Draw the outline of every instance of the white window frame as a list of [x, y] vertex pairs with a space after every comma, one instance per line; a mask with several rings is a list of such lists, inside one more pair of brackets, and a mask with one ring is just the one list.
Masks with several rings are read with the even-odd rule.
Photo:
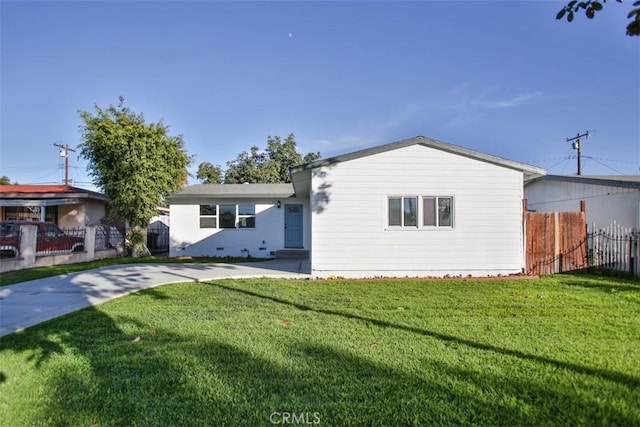
[[[385, 201], [385, 230], [453, 230], [455, 226], [455, 197], [451, 195], [417, 195], [413, 194], [399, 195], [395, 194], [386, 196]], [[405, 225], [405, 216], [404, 212], [405, 202], [408, 199], [417, 199], [416, 220], [416, 224]], [[435, 225], [424, 225], [424, 199], [434, 199], [435, 207]], [[437, 210], [441, 199], [450, 199], [450, 225], [440, 225], [440, 216]], [[400, 199], [400, 225], [390, 225], [390, 201]]]
[[[413, 195], [408, 196], [387, 196], [387, 226], [390, 228], [410, 228], [414, 229], [418, 228], [419, 220], [419, 211], [420, 197]], [[389, 204], [391, 200], [397, 200], [400, 199], [400, 224], [390, 225], [390, 208]], [[416, 203], [415, 220], [415, 224], [405, 224], [406, 220], [405, 207], [405, 202], [413, 199]]]
[[[435, 228], [440, 229], [450, 229], [454, 228], [454, 196], [420, 196], [420, 223], [422, 228], [433, 229]], [[435, 219], [435, 225], [424, 225], [424, 199], [433, 199], [435, 203], [435, 213], [434, 211]], [[448, 225], [440, 225], [440, 216], [438, 211], [440, 206], [439, 201], [442, 199], [450, 199], [450, 210], [449, 214], [450, 218], [449, 220], [450, 224]]]

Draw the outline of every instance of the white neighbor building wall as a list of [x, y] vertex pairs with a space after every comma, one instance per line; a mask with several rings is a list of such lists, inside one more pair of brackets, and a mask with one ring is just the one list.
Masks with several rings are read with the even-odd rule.
[[[522, 211], [523, 187], [523, 175], [522, 171], [417, 144], [312, 169], [311, 198], [312, 249], [311, 254], [312, 274], [322, 277], [422, 276], [467, 275], [480, 276], [521, 273], [524, 267]], [[393, 229], [387, 226], [387, 199], [391, 196], [453, 196], [453, 228], [417, 228]]]
[[525, 196], [528, 202], [528, 210], [544, 212], [580, 211], [580, 200], [584, 200], [586, 204], [586, 219], [589, 226], [595, 225], [596, 229], [606, 227], [616, 222], [624, 227], [640, 229], [640, 177], [619, 177], [559, 176], [549, 175], [527, 183], [525, 187]]
[[[309, 207], [308, 198], [249, 199], [243, 198], [234, 199], [205, 198], [200, 197], [189, 200], [183, 199], [172, 201], [170, 207], [171, 226], [170, 231], [170, 257], [183, 256], [215, 256], [224, 257], [229, 256], [238, 257], [247, 255], [257, 258], [268, 258], [273, 256], [273, 252], [284, 248], [284, 208], [286, 204], [303, 204], [304, 211], [308, 212]], [[222, 228], [200, 228], [200, 204], [255, 204], [255, 228], [238, 228], [234, 229]], [[309, 216], [305, 214], [304, 229], [304, 248], [310, 248], [310, 235]], [[278, 199], [281, 203], [281, 208], [277, 207]], [[241, 251], [248, 248], [248, 254]]]

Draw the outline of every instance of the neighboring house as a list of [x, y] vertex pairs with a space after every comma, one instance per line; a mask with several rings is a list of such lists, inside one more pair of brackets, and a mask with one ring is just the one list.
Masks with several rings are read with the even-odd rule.
[[170, 220], [169, 209], [164, 207], [157, 207], [157, 215], [151, 218], [147, 227], [147, 248], [153, 252], [164, 252], [168, 251], [169, 245], [169, 238]]
[[636, 229], [640, 228], [640, 175], [622, 176], [547, 175], [542, 177], [535, 178], [525, 183], [525, 196], [529, 210], [543, 212], [570, 211], [580, 211], [580, 201], [584, 199], [586, 206], [586, 219], [589, 226], [595, 225], [596, 229], [610, 226], [614, 221], [622, 226]]
[[64, 228], [73, 228], [88, 225], [98, 225], [105, 216], [105, 199], [102, 194], [88, 190], [68, 185], [0, 185], [0, 220], [28, 220], [53, 222]]
[[524, 267], [522, 198], [524, 180], [545, 174], [542, 169], [426, 138], [417, 137], [307, 164], [291, 170], [292, 184], [198, 185], [187, 187], [170, 198], [171, 226], [170, 256], [242, 256], [269, 257], [282, 248], [309, 250], [311, 274], [319, 277], [428, 276], [463, 275], [480, 276], [521, 273]]
[[169, 208], [157, 206], [156, 211], [158, 213], [149, 220], [149, 227], [152, 227], [161, 224], [168, 228], [170, 225], [170, 212]]

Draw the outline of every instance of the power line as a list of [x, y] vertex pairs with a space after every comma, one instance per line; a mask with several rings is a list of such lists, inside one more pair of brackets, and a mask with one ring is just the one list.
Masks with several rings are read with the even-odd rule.
[[[571, 156], [566, 156], [568, 157], [565, 157], [559, 162], [547, 168], [548, 169], [550, 170], [560, 165], [561, 164], [566, 162], [572, 158]], [[563, 169], [564, 171], [564, 168]]]
[[594, 161], [607, 168], [621, 175], [624, 175], [624, 173], [614, 168], [609, 166], [604, 163], [593, 157], [587, 156], [584, 157]]
[[55, 171], [50, 171], [35, 180], [35, 181], [39, 181], [44, 178], [52, 174], [53, 173], [57, 172], [57, 170], [53, 170]]
[[591, 157], [592, 159], [599, 160], [607, 162], [621, 163], [624, 164], [639, 165], [640, 163], [636, 161], [622, 160], [609, 159], [597, 157]]

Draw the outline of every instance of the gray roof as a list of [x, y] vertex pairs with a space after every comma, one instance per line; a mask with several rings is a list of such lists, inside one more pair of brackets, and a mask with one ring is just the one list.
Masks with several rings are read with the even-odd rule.
[[334, 164], [385, 152], [413, 145], [420, 145], [481, 161], [512, 169], [518, 170], [524, 172], [525, 178], [529, 178], [546, 174], [546, 170], [535, 166], [525, 164], [494, 156], [459, 146], [439, 141], [422, 136], [417, 136], [411, 138], [379, 146], [361, 150], [346, 154], [326, 159], [321, 159], [307, 164], [292, 168], [290, 173], [295, 173], [301, 171]]
[[205, 198], [283, 198], [295, 196], [293, 185], [289, 183], [285, 184], [200, 184], [188, 186], [171, 196], [170, 200], [182, 199]]
[[537, 177], [525, 183], [528, 185], [542, 179], [549, 181], [555, 181], [581, 183], [585, 184], [609, 186], [625, 188], [636, 188], [640, 189], [640, 175], [548, 175], [541, 177]]

